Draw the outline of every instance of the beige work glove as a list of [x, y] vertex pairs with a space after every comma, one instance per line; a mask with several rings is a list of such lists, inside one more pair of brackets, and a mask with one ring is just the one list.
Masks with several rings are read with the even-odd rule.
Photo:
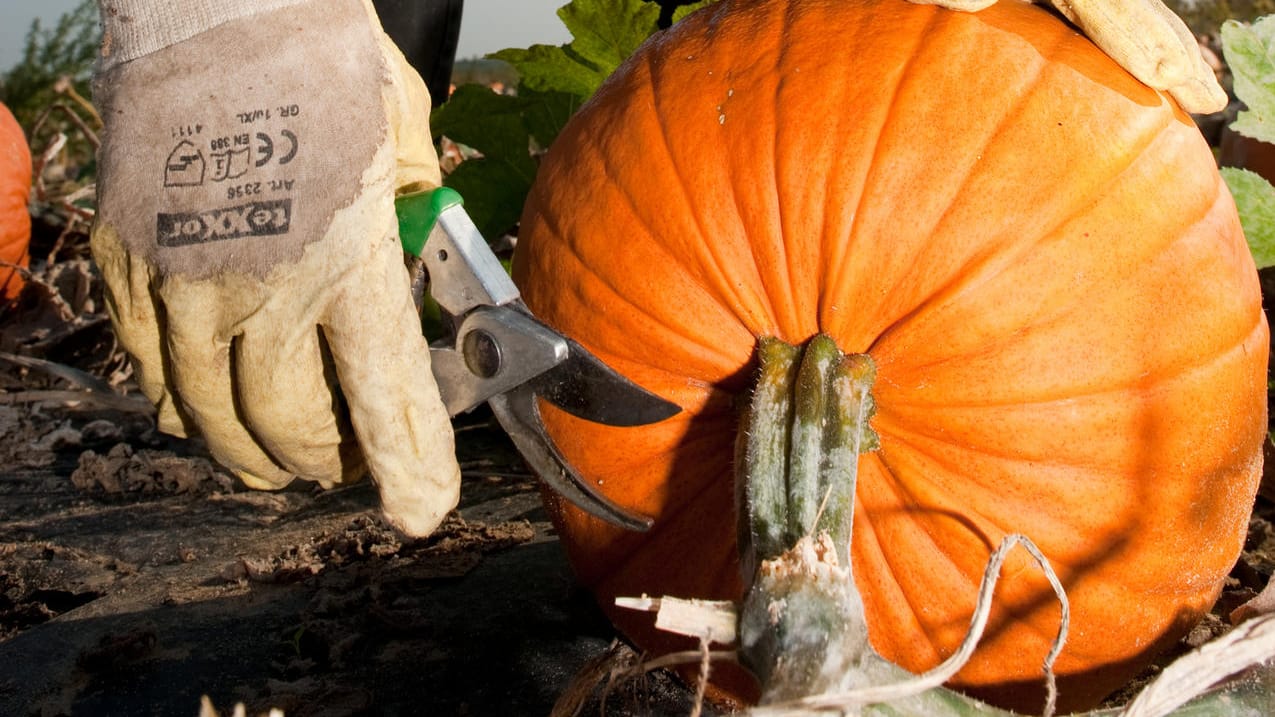
[[[1100, 48], [1141, 82], [1155, 89], [1166, 91], [1188, 112], [1202, 114], [1220, 111], [1227, 105], [1228, 97], [1202, 55], [1197, 41], [1183, 21], [1159, 0], [1047, 0], [1056, 10], [1079, 28]], [[910, 0], [919, 4], [933, 4], [956, 10], [976, 12], [993, 4], [998, 0]]]
[[141, 390], [157, 405], [160, 430], [178, 435], [203, 434], [213, 455], [253, 488], [279, 488], [300, 477], [328, 487], [355, 480], [371, 468], [388, 521], [410, 536], [430, 533], [457, 502], [460, 480], [449, 419], [438, 394], [404, 266], [393, 203], [396, 188], [410, 184], [438, 185], [440, 174], [427, 123], [430, 101], [425, 86], [384, 33], [366, 0], [99, 0], [104, 33], [94, 90], [105, 124], [99, 158], [98, 211], [90, 245], [107, 285], [108, 306], [121, 343], [133, 357]]

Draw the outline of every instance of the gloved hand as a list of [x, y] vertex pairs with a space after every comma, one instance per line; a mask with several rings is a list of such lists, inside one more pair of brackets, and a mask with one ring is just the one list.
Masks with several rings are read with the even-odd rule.
[[441, 178], [427, 123], [430, 102], [426, 88], [382, 31], [368, 0], [99, 0], [104, 33], [94, 92], [105, 122], [99, 159], [98, 212], [90, 246], [106, 282], [108, 306], [121, 342], [133, 357], [141, 389], [157, 406], [160, 429], [180, 436], [201, 432], [214, 456], [254, 488], [279, 488], [300, 477], [328, 487], [358, 479], [370, 466], [388, 520], [407, 535], [427, 535], [457, 503], [460, 479], [450, 422], [438, 395], [403, 261], [393, 203], [396, 187], [437, 185]]
[[[1055, 9], [1079, 28], [1099, 47], [1137, 79], [1155, 89], [1167, 91], [1185, 111], [1195, 113], [1213, 113], [1225, 108], [1228, 99], [1212, 70], [1204, 60], [1197, 41], [1183, 21], [1159, 0], [1047, 0]], [[997, 0], [910, 0], [919, 4], [933, 4], [956, 10], [977, 11], [994, 4]]]

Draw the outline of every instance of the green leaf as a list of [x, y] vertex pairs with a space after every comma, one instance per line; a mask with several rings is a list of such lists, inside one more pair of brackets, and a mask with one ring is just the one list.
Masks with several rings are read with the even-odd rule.
[[1235, 93], [1249, 108], [1241, 112], [1231, 128], [1252, 138], [1275, 143], [1275, 16], [1266, 16], [1249, 25], [1230, 20], [1224, 24], [1221, 31], [1225, 58], [1233, 73]]
[[525, 125], [536, 145], [537, 150], [547, 149], [556, 138], [558, 134], [582, 103], [582, 99], [576, 95], [564, 92], [539, 92], [523, 86], [520, 90], [522, 97], [528, 100], [528, 104], [523, 114]]
[[558, 14], [574, 38], [569, 47], [579, 58], [602, 71], [604, 77], [612, 72], [654, 32], [658, 29], [659, 5], [641, 0], [575, 0], [558, 10]]
[[1221, 172], [1235, 200], [1246, 238], [1258, 268], [1275, 267], [1275, 188], [1264, 178], [1252, 171], [1235, 168], [1221, 168]]
[[503, 160], [531, 176], [535, 169], [529, 154], [529, 135], [522, 116], [530, 102], [525, 99], [499, 94], [479, 85], [465, 85], [457, 88], [449, 100], [431, 115], [431, 130], [435, 136], [442, 135], [481, 152], [486, 158]]
[[490, 240], [501, 236], [517, 224], [525, 198], [531, 186], [531, 178], [515, 170], [506, 162], [484, 158], [475, 158], [463, 162], [445, 178], [444, 184], [458, 191], [465, 198], [465, 209], [481, 233]]
[[659, 5], [641, 0], [573, 0], [558, 10], [559, 16], [574, 38], [570, 43], [560, 46], [534, 45], [530, 48], [503, 50], [488, 56], [509, 63], [518, 69], [523, 86], [542, 92], [564, 92], [585, 99], [593, 94], [603, 81], [658, 28]]
[[448, 102], [435, 111], [431, 119], [432, 132], [478, 151], [482, 156], [464, 161], [445, 180], [446, 185], [457, 190], [465, 197], [467, 210], [485, 237], [494, 238], [510, 231], [517, 223], [525, 197], [536, 174], [537, 163], [532, 151], [546, 149], [579, 105], [580, 99], [574, 95], [560, 92], [538, 92], [522, 87], [520, 97], [500, 95], [479, 84], [458, 87]]
[[590, 96], [605, 78], [607, 73], [585, 63], [568, 53], [565, 46], [534, 45], [526, 49], [505, 49], [487, 56], [491, 58], [502, 60], [514, 66], [520, 75], [523, 86], [542, 92], [556, 91], [584, 97]]

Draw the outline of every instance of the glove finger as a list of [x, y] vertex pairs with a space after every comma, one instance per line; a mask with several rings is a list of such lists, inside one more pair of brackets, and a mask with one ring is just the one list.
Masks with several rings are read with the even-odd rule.
[[460, 479], [449, 416], [443, 406], [430, 367], [428, 348], [411, 297], [397, 238], [393, 236], [395, 251], [378, 251], [359, 271], [355, 281], [347, 282], [329, 308], [325, 331], [350, 411], [352, 423], [380, 493], [384, 515], [397, 528], [410, 536], [429, 534], [458, 502]]
[[150, 270], [144, 262], [126, 252], [114, 227], [98, 222], [91, 231], [90, 246], [93, 257], [104, 279], [106, 304], [117, 337], [122, 347], [131, 355], [137, 381], [142, 393], [157, 407], [157, 426], [162, 432], [181, 437], [188, 436], [194, 429], [183, 416], [177, 400], [168, 390], [165, 377], [168, 370], [164, 355], [163, 339], [164, 322], [150, 289]]
[[[243, 417], [262, 447], [286, 470], [308, 480], [316, 481], [326, 488], [363, 474], [363, 465], [358, 449], [347, 429], [344, 441], [340, 424], [348, 422], [344, 401], [335, 387], [335, 368], [323, 358], [328, 352], [322, 344], [318, 325], [314, 323], [283, 324], [261, 312], [245, 325], [243, 333], [235, 343], [235, 375]], [[253, 326], [264, 321], [270, 326]]]
[[238, 474], [250, 488], [273, 489], [286, 486], [295, 476], [274, 462], [244, 425], [235, 397], [231, 364], [233, 332], [222, 330], [219, 311], [226, 311], [227, 296], [236, 296], [240, 302], [251, 301], [253, 288], [234, 284], [224, 287], [170, 278], [160, 290], [168, 315], [168, 348], [171, 359], [172, 384], [187, 413], [205, 439], [214, 458]]
[[1078, 26], [1099, 47], [1139, 80], [1156, 89], [1166, 89], [1181, 84], [1195, 73], [1195, 61], [1191, 54], [1198, 51], [1192, 37], [1188, 46], [1184, 46], [1182, 32], [1185, 28], [1180, 19], [1156, 0], [1139, 0], [1115, 2], [1111, 0], [1051, 0], [1051, 4]]
[[1211, 77], [1211, 81], [1196, 77], [1182, 84], [1169, 89], [1169, 93], [1186, 112], [1198, 114], [1208, 114], [1224, 110], [1228, 102], [1228, 97], [1226, 93], [1217, 82], [1215, 77]]
[[1193, 72], [1181, 83], [1168, 88], [1169, 93], [1186, 112], [1205, 114], [1220, 111], [1228, 105], [1228, 96], [1221, 86], [1213, 69], [1205, 60], [1197, 39], [1183, 21], [1170, 8], [1157, 1], [1156, 6], [1165, 22], [1176, 32], [1182, 45], [1193, 58], [1192, 64]]

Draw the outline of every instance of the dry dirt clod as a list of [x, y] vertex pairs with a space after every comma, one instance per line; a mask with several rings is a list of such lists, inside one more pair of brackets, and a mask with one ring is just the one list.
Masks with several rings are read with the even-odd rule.
[[164, 494], [209, 493], [216, 491], [232, 491], [237, 483], [233, 478], [205, 457], [181, 457], [167, 451], [143, 449], [137, 450], [127, 443], [119, 443], [103, 456], [92, 450], [82, 453], [78, 466], [71, 475], [71, 480], [77, 488], [87, 493], [124, 494]]

